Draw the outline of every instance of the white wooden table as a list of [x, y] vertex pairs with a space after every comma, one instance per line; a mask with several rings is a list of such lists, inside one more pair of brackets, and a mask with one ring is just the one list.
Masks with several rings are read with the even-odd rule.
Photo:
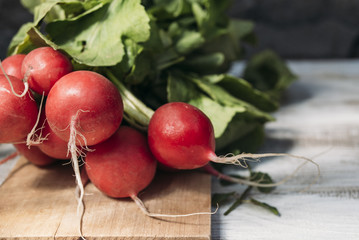
[[[284, 240], [343, 239], [347, 240], [359, 239], [359, 61], [294, 61], [289, 63], [290, 68], [299, 76], [299, 80], [292, 85], [286, 93], [285, 102], [279, 111], [274, 114], [277, 120], [267, 125], [267, 139], [261, 152], [284, 152], [312, 158], [320, 165], [321, 175], [318, 181], [307, 191], [301, 192], [303, 188], [307, 187], [316, 177], [316, 168], [311, 164], [306, 164], [296, 176], [285, 184], [278, 187], [269, 195], [253, 192], [255, 198], [278, 208], [282, 217], [277, 217], [263, 209], [249, 204], [244, 204], [227, 216], [222, 215], [229, 206], [222, 206], [216, 214], [212, 216], [212, 239], [269, 239]], [[282, 158], [263, 159], [257, 169], [269, 173], [276, 180], [282, 179], [302, 162], [296, 159]], [[221, 187], [214, 178], [212, 192], [228, 192], [234, 190], [242, 191], [245, 186]], [[0, 166], [0, 184], [14, 164], [14, 160]], [[0, 145], [0, 153], [10, 151], [6, 145]], [[234, 67], [234, 72], [239, 71], [242, 65]]]
[[[293, 61], [289, 63], [290, 68], [300, 77], [286, 92], [284, 103], [279, 111], [274, 114], [277, 120], [267, 125], [267, 139], [261, 151], [266, 152], [283, 152], [310, 157], [320, 165], [321, 175], [319, 179], [308, 191], [300, 192], [315, 179], [316, 171], [314, 165], [308, 164], [290, 181], [278, 187], [269, 195], [257, 193], [253, 196], [257, 199], [277, 207], [281, 214], [280, 218], [256, 206], [249, 204], [241, 205], [237, 210], [226, 216], [222, 214], [228, 207], [222, 207], [217, 214], [212, 216], [212, 233], [213, 239], [244, 239], [307, 240], [320, 239], [330, 240], [344, 239], [348, 240], [359, 239], [359, 61], [355, 60], [348, 61]], [[273, 178], [278, 180], [289, 174], [301, 161], [285, 158], [277, 158], [269, 160], [264, 160], [258, 165], [258, 169], [269, 173]], [[213, 181], [213, 192], [228, 192], [239, 187], [222, 188], [217, 181]]]

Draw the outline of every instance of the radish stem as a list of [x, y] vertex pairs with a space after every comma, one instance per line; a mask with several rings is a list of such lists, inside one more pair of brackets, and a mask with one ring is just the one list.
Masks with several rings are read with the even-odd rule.
[[137, 128], [144, 130], [146, 130], [150, 120], [154, 112], [153, 110], [148, 107], [131, 92], [125, 86], [110, 70], [105, 68], [105, 72], [107, 76], [117, 87], [122, 97], [124, 105], [124, 118], [131, 124]]

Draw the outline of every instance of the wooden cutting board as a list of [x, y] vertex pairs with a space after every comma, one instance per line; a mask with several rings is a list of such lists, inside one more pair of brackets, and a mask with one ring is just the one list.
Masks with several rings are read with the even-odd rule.
[[[7, 179], [0, 188], [0, 239], [78, 239], [78, 217], [76, 213], [77, 202], [75, 196], [75, 181], [71, 165], [58, 165], [46, 168], [39, 168], [29, 163], [24, 159], [20, 159], [16, 166]], [[152, 218], [144, 215], [133, 201], [129, 199], [112, 199], [103, 195], [91, 183], [86, 186], [84, 199], [86, 208], [83, 219], [83, 233], [86, 239], [104, 239], [109, 240], [126, 239], [210, 239], [211, 227], [211, 215], [199, 215], [187, 217], [171, 218]], [[184, 214], [198, 212], [211, 212], [210, 200], [211, 186], [210, 175], [194, 172], [178, 172], [176, 173], [164, 173], [158, 174], [153, 182], [144, 192], [139, 195], [150, 212], [169, 214]]]

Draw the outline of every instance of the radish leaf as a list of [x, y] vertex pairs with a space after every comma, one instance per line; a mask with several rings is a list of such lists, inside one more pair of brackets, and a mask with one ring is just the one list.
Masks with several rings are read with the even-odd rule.
[[250, 202], [253, 204], [258, 206], [263, 207], [263, 208], [268, 210], [277, 216], [280, 216], [280, 214], [277, 208], [270, 205], [266, 203], [262, 202], [259, 201], [252, 198], [250, 198]]
[[129, 1], [119, 0], [115, 0], [92, 12], [75, 18], [51, 22], [46, 26], [46, 31], [50, 36], [54, 43], [71, 55], [74, 59], [80, 63], [92, 66], [113, 66], [120, 62], [125, 54], [123, 39], [128, 38], [135, 42], [145, 42], [149, 37], [150, 30], [149, 23], [149, 18], [139, 0]]

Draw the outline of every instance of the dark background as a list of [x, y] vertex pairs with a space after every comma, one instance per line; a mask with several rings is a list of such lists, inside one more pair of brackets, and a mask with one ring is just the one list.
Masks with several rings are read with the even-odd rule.
[[[233, 6], [229, 11], [229, 15], [233, 17], [246, 19], [255, 21], [256, 26], [255, 30], [259, 40], [257, 48], [249, 51], [250, 54], [259, 50], [269, 48], [274, 50], [285, 59], [298, 59], [349, 58], [359, 57], [359, 0], [307, 0], [303, 1], [279, 0], [233, 0]], [[5, 56], [7, 47], [12, 37], [20, 26], [24, 23], [32, 20], [32, 16], [21, 5], [19, 0], [0, 0], [0, 57], [2, 60]]]

